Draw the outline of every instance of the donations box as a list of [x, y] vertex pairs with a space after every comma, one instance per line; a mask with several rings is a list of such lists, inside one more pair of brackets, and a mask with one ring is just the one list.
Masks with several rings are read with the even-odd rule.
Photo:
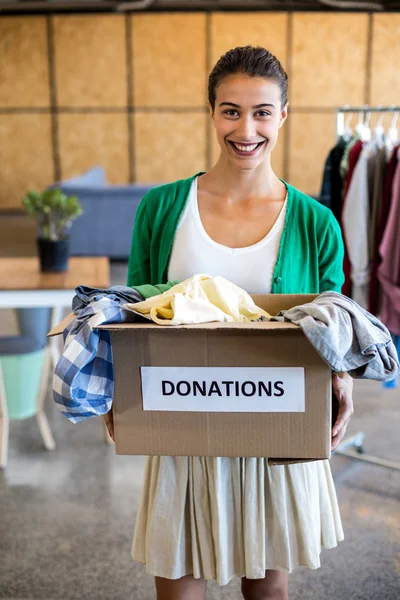
[[[253, 457], [294, 460], [324, 459], [330, 456], [331, 432], [331, 371], [306, 338], [299, 327], [288, 322], [216, 323], [182, 326], [164, 326], [146, 322], [136, 322], [100, 326], [111, 333], [115, 385], [113, 406], [117, 454]], [[316, 295], [253, 295], [254, 302], [271, 314], [312, 300]]]

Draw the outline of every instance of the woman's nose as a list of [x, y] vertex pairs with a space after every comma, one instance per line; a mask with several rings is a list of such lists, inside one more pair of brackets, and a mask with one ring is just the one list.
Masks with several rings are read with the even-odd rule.
[[252, 118], [248, 117], [248, 118], [243, 117], [239, 122], [237, 127], [236, 134], [237, 138], [241, 141], [245, 141], [249, 140], [254, 139], [256, 135], [256, 131], [255, 124]]

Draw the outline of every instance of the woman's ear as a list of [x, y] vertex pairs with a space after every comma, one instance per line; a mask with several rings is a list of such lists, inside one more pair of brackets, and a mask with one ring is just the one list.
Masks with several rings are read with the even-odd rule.
[[214, 110], [211, 105], [212, 104], [208, 103], [208, 108], [210, 115], [211, 118], [214, 122]]
[[279, 128], [282, 127], [282, 126], [286, 120], [288, 115], [288, 111], [289, 103], [287, 103], [285, 107], [281, 110], [280, 121]]

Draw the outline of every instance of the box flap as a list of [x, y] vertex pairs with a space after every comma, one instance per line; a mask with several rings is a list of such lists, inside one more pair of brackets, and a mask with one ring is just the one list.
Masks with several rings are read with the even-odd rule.
[[62, 334], [64, 330], [70, 322], [76, 318], [76, 314], [72, 312], [71, 312], [57, 325], [53, 328], [51, 330], [47, 335], [47, 337], [51, 337], [56, 336]]
[[299, 329], [298, 325], [288, 322], [263, 322], [257, 321], [245, 323], [231, 322], [215, 322], [187, 325], [159, 325], [149, 321], [145, 322], [129, 322], [100, 325], [96, 329], [103, 329], [111, 331], [140, 330], [148, 330], [157, 331], [174, 330], [178, 331], [187, 330], [200, 330], [204, 331], [217, 330], [228, 330], [233, 331], [238, 330], [243, 331], [247, 330], [252, 331], [278, 330], [282, 331], [287, 330]]
[[256, 305], [270, 313], [273, 316], [278, 314], [282, 310], [287, 310], [293, 307], [312, 302], [319, 294], [252, 294], [251, 296]]

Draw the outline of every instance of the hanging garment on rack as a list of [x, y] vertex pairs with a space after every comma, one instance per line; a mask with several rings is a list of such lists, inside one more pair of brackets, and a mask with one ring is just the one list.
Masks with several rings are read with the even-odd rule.
[[337, 143], [330, 151], [325, 163], [323, 178], [320, 196], [320, 203], [331, 209], [336, 219], [340, 222], [341, 207], [342, 203], [343, 181], [339, 170], [340, 164], [347, 142], [343, 137], [340, 137]]
[[350, 168], [350, 153], [354, 146], [357, 142], [361, 142], [358, 134], [356, 134], [347, 144], [345, 147], [342, 158], [340, 164], [339, 171], [343, 181], [346, 181], [348, 176], [348, 172]]
[[386, 226], [391, 204], [393, 181], [398, 161], [398, 150], [400, 146], [396, 146], [392, 152], [386, 170], [384, 181], [381, 204], [375, 232], [375, 237], [374, 250], [371, 267], [370, 278], [369, 301], [369, 312], [375, 315], [379, 314], [380, 306], [380, 294], [381, 288], [377, 273], [381, 260], [379, 250]]
[[387, 166], [387, 150], [385, 146], [382, 146], [378, 151], [375, 162], [375, 166], [372, 178], [372, 192], [370, 200], [369, 239], [369, 255], [372, 261], [375, 251], [376, 234], [377, 224], [382, 202], [384, 184]]
[[369, 175], [369, 167], [373, 169], [378, 149], [376, 142], [372, 141], [364, 145], [352, 175], [344, 202], [342, 217], [343, 230], [351, 266], [352, 298], [365, 309], [368, 305], [369, 261], [369, 242], [368, 238], [369, 230], [370, 195], [371, 179]]
[[[381, 318], [388, 328], [391, 333], [395, 335], [400, 335], [400, 223], [400, 163], [398, 161], [393, 181], [391, 205], [386, 227], [379, 250], [382, 260], [378, 270], [378, 275], [382, 288], [382, 295]], [[399, 160], [400, 149], [397, 149], [397, 156]]]
[[[340, 224], [342, 232], [344, 234], [343, 216], [343, 212], [346, 200], [348, 189], [357, 163], [363, 147], [363, 145], [360, 139], [356, 139], [347, 157], [347, 176], [344, 182], [344, 193], [343, 193], [341, 209]], [[345, 252], [344, 256], [343, 269], [345, 277], [345, 281], [341, 291], [344, 295], [351, 296], [351, 265], [348, 252], [346, 239], [344, 235], [343, 235], [344, 241]]]

